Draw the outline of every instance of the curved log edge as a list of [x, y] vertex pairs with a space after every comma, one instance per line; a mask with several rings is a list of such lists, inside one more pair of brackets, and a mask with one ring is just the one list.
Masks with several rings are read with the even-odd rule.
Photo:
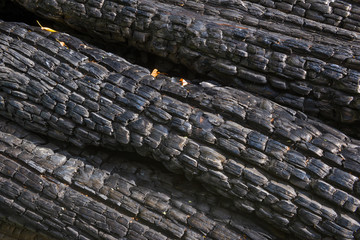
[[225, 197], [232, 200], [235, 208], [255, 214], [286, 233], [291, 233], [307, 239], [324, 239], [328, 236], [345, 239], [358, 238], [360, 194], [360, 146], [359, 142], [324, 124], [308, 118], [303, 114], [242, 91], [226, 87], [213, 86], [205, 82], [200, 86], [192, 85], [182, 86], [176, 79], [164, 76], [153, 77], [147, 69], [129, 63], [119, 57], [88, 45], [80, 40], [66, 34], [49, 32], [22, 24], [1, 22], [0, 27], [0, 114], [34, 131], [81, 146], [98, 145], [116, 149], [134, 149], [143, 156], [148, 155], [163, 163], [172, 172], [182, 172], [189, 178], [193, 178]]
[[[0, 207], [2, 215], [8, 216], [6, 219], [41, 231], [58, 239], [132, 239], [136, 240], [149, 239], [217, 239], [221, 240], [276, 239], [274, 236], [246, 217], [233, 211], [229, 202], [203, 190], [200, 185], [186, 181], [178, 176], [173, 176], [129, 159], [124, 158], [121, 154], [116, 154], [93, 149], [89, 150], [78, 149], [54, 142], [49, 142], [45, 139], [24, 130], [20, 126], [0, 118]], [[78, 152], [77, 156], [68, 152]]]
[[182, 0], [162, 1], [150, 0], [113, 2], [108, 0], [79, 2], [74, 0], [49, 1], [33, 0], [14, 0], [30, 10], [48, 18], [64, 22], [74, 28], [94, 34], [109, 41], [126, 42], [133, 46], [168, 58], [176, 62], [180, 62], [201, 73], [214, 77], [223, 83], [237, 85], [244, 89], [264, 96], [277, 102], [305, 112], [312, 115], [343, 122], [358, 122], [360, 118], [360, 83], [359, 18], [360, 7], [351, 1], [334, 2], [328, 1], [288, 1], [284, 2], [274, 1], [188, 1]]

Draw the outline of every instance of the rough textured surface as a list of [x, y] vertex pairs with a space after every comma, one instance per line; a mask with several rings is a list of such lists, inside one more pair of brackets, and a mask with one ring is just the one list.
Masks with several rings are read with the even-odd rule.
[[45, 235], [41, 233], [36, 232], [32, 230], [27, 229], [22, 226], [17, 225], [12, 223], [0, 221], [0, 239], [5, 240], [57, 240], [53, 238]]
[[[340, 239], [358, 238], [360, 194], [360, 144], [338, 131], [315, 120], [308, 119], [306, 115], [245, 92], [227, 87], [217, 87], [204, 82], [199, 86], [193, 85], [181, 86], [178, 80], [161, 75], [156, 78], [151, 76], [149, 70], [129, 63], [119, 57], [96, 48], [66, 34], [52, 33], [24, 25], [1, 22], [0, 28], [0, 114], [34, 131], [81, 146], [91, 145], [119, 149], [134, 149], [142, 155], [148, 155], [163, 163], [170, 171], [183, 173], [190, 179], [195, 179], [222, 196], [233, 200], [233, 204], [237, 209], [254, 214], [286, 233], [308, 239], [324, 239], [328, 236]], [[60, 173], [66, 182], [72, 180], [65, 173]], [[207, 232], [210, 228], [200, 230]]]
[[0, 219], [5, 219], [8, 223], [0, 223], [0, 238], [3, 231], [6, 237], [12, 236], [16, 239], [44, 239], [40, 235], [19, 229], [8, 222], [14, 222], [43, 232], [58, 239], [144, 239], [217, 239], [222, 240], [275, 239], [275, 237], [241, 214], [232, 211], [229, 202], [203, 190], [198, 184], [185, 181], [179, 176], [173, 176], [160, 170], [137, 163], [125, 156], [93, 149], [79, 149], [44, 139], [23, 129], [19, 126], [0, 118]]
[[260, 94], [279, 103], [304, 111], [309, 114], [346, 123], [360, 121], [360, 71], [359, 30], [360, 8], [355, 1], [321, 1], [307, 0], [301, 1], [285, 0], [218, 1], [164, 0], [117, 1], [103, 0], [98, 1], [52, 0], [15, 0], [28, 9], [48, 18], [64, 22], [77, 29], [89, 32], [110, 41], [123, 42], [182, 63], [199, 72], [214, 77], [223, 83], [237, 85], [244, 89]]

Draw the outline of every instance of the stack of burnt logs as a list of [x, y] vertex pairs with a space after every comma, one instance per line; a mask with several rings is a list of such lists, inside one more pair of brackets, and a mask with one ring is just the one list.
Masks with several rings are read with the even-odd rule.
[[[207, 77], [193, 81], [161, 74], [130, 62], [73, 36], [44, 26], [36, 27], [20, 23], [0, 21], [0, 156], [0, 235], [13, 239], [26, 235], [34, 239], [291, 239], [360, 239], [360, 142], [359, 138], [360, 106], [360, 6], [354, 1], [270, 1], [239, 1], [89, 0], [13, 0], [32, 12], [108, 42], [126, 44], [182, 64]], [[351, 136], [344, 133], [343, 129], [350, 131]]]

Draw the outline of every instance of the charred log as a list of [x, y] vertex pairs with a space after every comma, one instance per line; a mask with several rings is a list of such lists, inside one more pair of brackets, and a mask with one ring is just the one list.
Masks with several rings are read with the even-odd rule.
[[111, 153], [98, 149], [79, 149], [57, 142], [51, 141], [26, 131], [19, 126], [0, 118], [0, 201], [1, 217], [9, 222], [14, 222], [43, 232], [58, 239], [205, 239], [275, 239], [277, 238], [243, 215], [230, 210], [229, 202], [203, 190], [200, 185], [186, 181], [179, 176], [173, 176], [158, 169], [134, 161], [121, 154]]
[[360, 117], [360, 90], [359, 19], [360, 7], [352, 1], [333, 2], [329, 1], [320, 2], [314, 1], [224, 1], [161, 1], [151, 0], [133, 1], [91, 1], [81, 2], [73, 0], [59, 1], [16, 0], [26, 8], [47, 18], [63, 22], [77, 29], [91, 33], [109, 41], [124, 42], [141, 49], [166, 57], [217, 79], [223, 83], [239, 86], [244, 89], [264, 96], [277, 102], [305, 112], [312, 115], [347, 123], [359, 121]]
[[1, 22], [0, 27], [0, 110], [1, 114], [36, 132], [81, 146], [103, 146], [115, 149], [134, 149], [143, 156], [149, 156], [161, 162], [171, 171], [184, 174], [190, 179], [195, 179], [222, 196], [232, 200], [235, 207], [258, 216], [286, 233], [291, 233], [306, 239], [319, 239], [329, 236], [348, 239], [359, 237], [356, 233], [359, 228], [360, 182], [360, 146], [359, 142], [320, 122], [309, 118], [304, 114], [279, 105], [268, 100], [233, 88], [216, 86], [204, 82], [199, 86], [192, 84], [184, 86], [176, 79], [161, 75], [154, 78], [147, 69], [129, 63], [119, 57], [88, 45], [80, 40], [66, 34], [50, 32], [20, 24]]

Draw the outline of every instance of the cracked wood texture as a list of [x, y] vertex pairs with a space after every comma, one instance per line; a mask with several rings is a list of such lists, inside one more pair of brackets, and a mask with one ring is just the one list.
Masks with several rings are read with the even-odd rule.
[[0, 22], [0, 114], [31, 130], [81, 147], [88, 146], [102, 146], [118, 150], [135, 150], [143, 156], [150, 156], [174, 172], [184, 174], [187, 178], [196, 180], [217, 194], [231, 200], [237, 209], [254, 214], [285, 233], [290, 233], [303, 239], [324, 239], [328, 236], [340, 239], [359, 239], [360, 171], [360, 143], [338, 131], [297, 111], [279, 105], [269, 100], [229, 87], [214, 86], [206, 82], [196, 85], [181, 86], [178, 79], [160, 75], [154, 78], [147, 69], [131, 64], [119, 57], [89, 45], [67, 34], [53, 33], [23, 24]]
[[[360, 5], [355, 1], [273, 0], [251, 0], [247, 1], [235, 0], [138, 0], [90, 0], [86, 1], [66, 0], [14, 0], [29, 10], [47, 18], [67, 23], [71, 27], [94, 34], [109, 41], [125, 42], [140, 49], [154, 53], [185, 65], [200, 73], [209, 75], [223, 83], [238, 86], [245, 90], [260, 94], [279, 103], [315, 116], [340, 122], [360, 122], [360, 50], [359, 46], [360, 16]], [[358, 128], [355, 135], [360, 135]]]
[[[5, 240], [57, 240], [55, 239], [45, 235], [23, 227], [13, 223], [1, 221], [0, 219], [0, 239]], [[1, 218], [1, 214], [0, 212], [0, 216]]]
[[274, 236], [232, 209], [228, 200], [221, 199], [205, 190], [199, 185], [186, 181], [180, 176], [173, 176], [158, 169], [146, 166], [120, 154], [106, 152], [98, 149], [80, 149], [45, 139], [27, 131], [15, 124], [0, 118], [0, 219], [6, 219], [5, 223], [0, 220], [0, 235], [22, 239], [52, 239], [27, 230], [21, 230], [15, 223], [41, 231], [56, 239], [132, 239], [136, 240], [157, 239], [220, 239], [236, 240], [255, 239], [276, 239]]

